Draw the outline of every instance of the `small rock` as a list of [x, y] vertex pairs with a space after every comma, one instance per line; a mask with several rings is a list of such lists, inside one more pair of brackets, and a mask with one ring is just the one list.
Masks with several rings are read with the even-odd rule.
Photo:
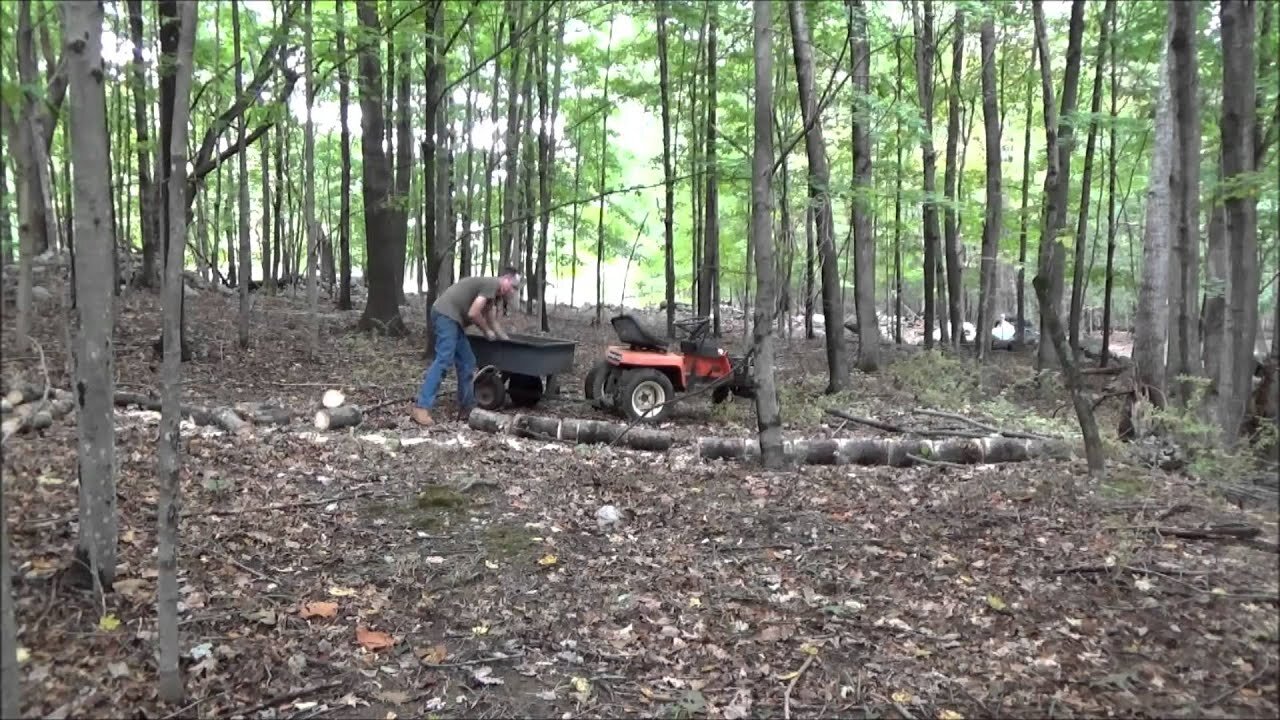
[[604, 505], [596, 511], [596, 518], [598, 526], [602, 529], [614, 525], [620, 521], [621, 516], [617, 508], [612, 505]]
[[296, 674], [301, 674], [305, 669], [307, 665], [307, 657], [302, 653], [295, 653], [287, 659], [287, 666]]
[[34, 286], [31, 290], [33, 302], [44, 303], [50, 301], [52, 298], [52, 294], [49, 290], [42, 286]]

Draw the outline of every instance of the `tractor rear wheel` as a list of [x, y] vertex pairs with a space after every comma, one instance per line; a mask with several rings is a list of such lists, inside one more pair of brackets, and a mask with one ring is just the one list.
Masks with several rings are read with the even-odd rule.
[[585, 376], [583, 391], [585, 399], [589, 401], [595, 401], [603, 395], [605, 377], [610, 367], [606, 361], [601, 360], [594, 364]]
[[675, 396], [674, 388], [670, 379], [660, 371], [649, 368], [628, 370], [621, 376], [615, 395], [615, 401], [618, 407], [629, 420], [656, 423], [664, 421], [670, 414]]

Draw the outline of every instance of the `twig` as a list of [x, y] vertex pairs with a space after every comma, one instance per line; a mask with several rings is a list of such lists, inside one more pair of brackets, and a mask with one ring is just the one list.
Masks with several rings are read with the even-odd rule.
[[784, 720], [790, 720], [791, 714], [791, 695], [798, 681], [813, 661], [816, 655], [809, 655], [789, 683], [784, 694]]
[[522, 651], [511, 655], [505, 655], [495, 656], [451, 663], [427, 664], [425, 663], [421, 666], [436, 669], [465, 667], [521, 658], [526, 654]]
[[395, 398], [389, 399], [363, 409], [363, 413], [367, 415], [388, 406], [402, 402], [411, 402], [413, 398], [397, 397]]
[[43, 394], [41, 400], [41, 407], [47, 405], [51, 387], [51, 381], [45, 355], [40, 344], [32, 337], [31, 342], [39, 354], [40, 365], [44, 380]]
[[907, 434], [913, 433], [914, 431], [895, 425], [853, 415], [843, 410], [833, 408], [829, 408], [824, 410], [826, 414], [851, 422], [863, 425], [888, 432]]
[[223, 712], [223, 717], [238, 715], [247, 717], [260, 710], [295, 700], [308, 695], [316, 694], [342, 686], [344, 682], [337, 681], [313, 686], [300, 690], [282, 694], [244, 710]]
[[1037, 434], [1018, 431], [1006, 431], [959, 414], [929, 409], [917, 409], [912, 411], [922, 415], [951, 419], [965, 423], [990, 433], [1018, 439], [1055, 440], [1061, 439]]
[[1218, 695], [1206, 702], [1200, 707], [1212, 707], [1217, 705], [1260, 679], [1270, 671], [1270, 667], [1266, 666], [1261, 670], [1253, 675], [1244, 683]]
[[183, 517], [189, 517], [194, 515], [207, 516], [219, 516], [236, 515], [304, 507], [311, 507], [321, 505], [325, 505], [343, 500], [364, 497], [374, 493], [370, 492], [359, 492], [347, 493], [319, 500], [302, 501], [263, 506], [259, 506], [236, 509], [211, 509], [198, 512], [183, 513]]
[[191, 703], [161, 718], [161, 720], [173, 720], [183, 714], [208, 701], [216, 699], [227, 693], [226, 689], [215, 694], [198, 699]]

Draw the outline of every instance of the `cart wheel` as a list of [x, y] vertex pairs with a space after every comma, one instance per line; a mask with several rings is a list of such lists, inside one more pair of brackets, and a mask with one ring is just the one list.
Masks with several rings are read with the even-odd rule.
[[507, 384], [507, 393], [511, 399], [513, 405], [520, 407], [531, 407], [537, 404], [543, 394], [543, 384], [540, 377], [521, 374], [511, 374]]
[[602, 360], [593, 365], [584, 378], [584, 386], [583, 391], [585, 399], [592, 401], [602, 398], [605, 379], [610, 367], [608, 363]]
[[600, 379], [595, 385], [595, 397], [591, 399], [592, 405], [599, 410], [609, 411], [615, 407], [615, 396], [623, 370], [607, 364], [601, 373]]
[[665, 420], [672, 410], [671, 402], [675, 396], [673, 385], [668, 377], [658, 370], [647, 368], [627, 371], [621, 378], [615, 398], [619, 407], [630, 420], [657, 423]]
[[475, 379], [474, 390], [475, 398], [478, 406], [486, 410], [493, 411], [499, 410], [505, 402], [506, 394], [502, 378], [497, 372], [486, 373]]

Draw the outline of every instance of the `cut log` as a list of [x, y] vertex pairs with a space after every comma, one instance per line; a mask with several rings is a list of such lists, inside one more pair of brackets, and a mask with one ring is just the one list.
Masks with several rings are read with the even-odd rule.
[[[862, 438], [784, 441], [784, 452], [791, 462], [799, 464], [828, 465], [877, 465], [904, 467], [919, 463], [921, 459], [942, 463], [962, 465], [1006, 463], [1042, 458], [1062, 459], [1070, 456], [1071, 448], [1066, 442], [989, 436], [981, 438], [949, 440]], [[756, 461], [760, 457], [756, 439], [707, 437], [698, 441], [698, 454], [703, 460], [743, 460]]]
[[363, 420], [363, 413], [359, 407], [351, 405], [328, 409], [322, 409], [317, 412], [314, 419], [314, 424], [316, 428], [323, 431], [355, 426]]
[[334, 389], [329, 389], [323, 394], [322, 401], [322, 406], [327, 409], [333, 409], [341, 407], [345, 402], [345, 396], [341, 391]]
[[4, 399], [7, 401], [11, 409], [15, 409], [24, 404], [33, 402], [40, 400], [44, 397], [45, 389], [43, 385], [38, 385], [30, 383], [21, 383], [9, 390]]
[[[0, 437], [7, 438], [14, 434], [49, 428], [54, 421], [70, 413], [75, 407], [74, 397], [68, 391], [53, 389], [47, 402], [26, 402], [15, 407], [11, 415], [0, 426]], [[43, 388], [41, 388], [37, 400], [45, 394]]]
[[506, 415], [477, 408], [471, 411], [467, 424], [473, 429], [493, 433], [507, 433], [520, 437], [541, 440], [558, 440], [578, 444], [618, 444], [632, 449], [650, 451], [665, 451], [673, 445], [673, 439], [669, 433], [646, 428], [630, 428], [626, 425], [596, 420], [527, 415], [523, 414]]
[[[252, 430], [252, 426], [244, 421], [229, 407], [211, 409], [195, 406], [182, 405], [180, 409], [181, 416], [200, 426], [215, 426], [229, 433], [236, 434], [245, 434]], [[123, 406], [135, 405], [151, 411], [160, 412], [162, 405], [161, 400], [143, 394], [119, 391], [114, 394], [114, 405]]]
[[235, 410], [241, 417], [257, 425], [287, 425], [293, 420], [293, 414], [289, 409], [269, 403], [254, 402], [236, 404]]

